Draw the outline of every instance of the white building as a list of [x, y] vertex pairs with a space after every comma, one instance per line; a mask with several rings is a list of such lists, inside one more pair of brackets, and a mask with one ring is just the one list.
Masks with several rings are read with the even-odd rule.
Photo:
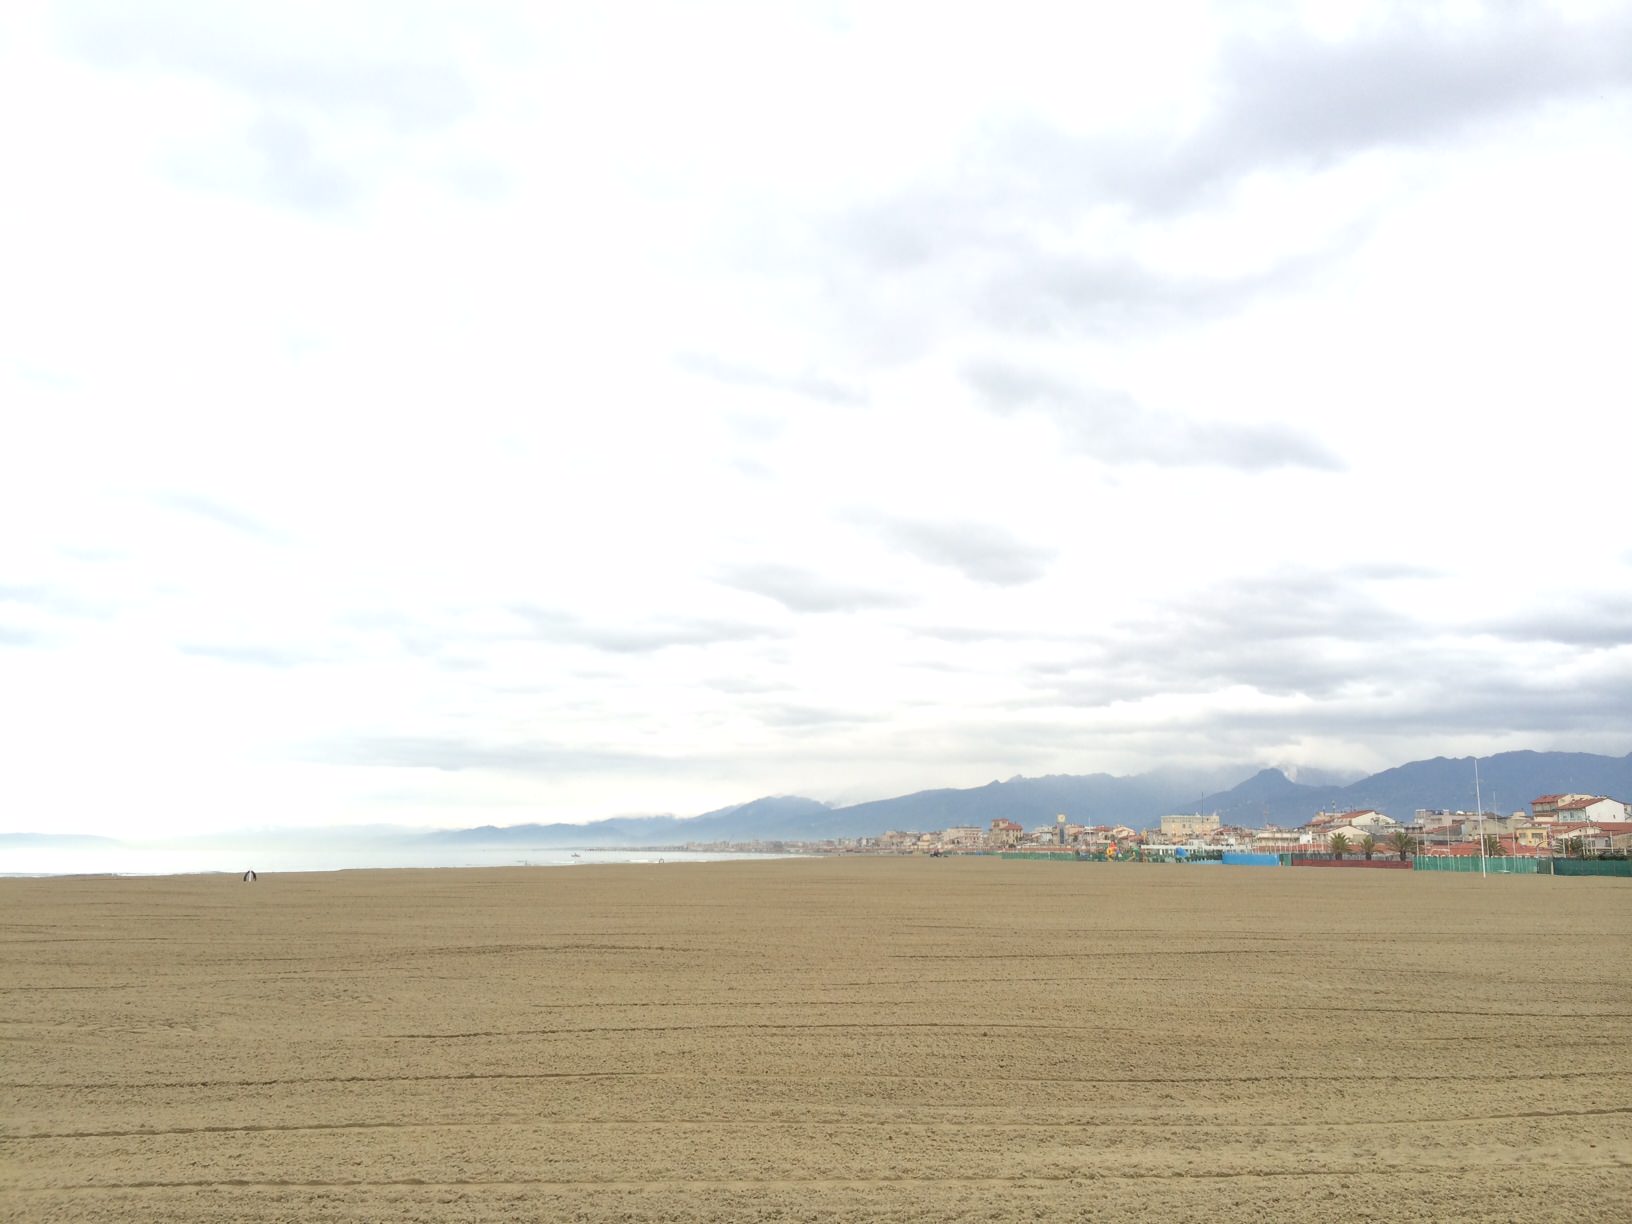
[[1347, 812], [1340, 814], [1335, 823], [1341, 827], [1347, 827], [1378, 835], [1399, 826], [1399, 822], [1378, 811], [1367, 809]]
[[1614, 799], [1595, 796], [1579, 796], [1560, 801], [1555, 808], [1556, 820], [1561, 823], [1568, 822], [1624, 822], [1632, 819], [1632, 807]]
[[1594, 796], [1575, 793], [1551, 793], [1539, 796], [1532, 801], [1531, 806], [1533, 818], [1541, 823], [1551, 823], [1558, 819], [1558, 810], [1560, 805], [1585, 800], [1593, 800]]

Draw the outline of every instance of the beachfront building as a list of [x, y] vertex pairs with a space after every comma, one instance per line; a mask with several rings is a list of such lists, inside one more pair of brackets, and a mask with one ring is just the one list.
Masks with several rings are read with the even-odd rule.
[[1329, 849], [1334, 838], [1340, 835], [1345, 839], [1350, 853], [1357, 853], [1363, 839], [1369, 835], [1375, 838], [1376, 834], [1367, 828], [1347, 825], [1328, 825], [1317, 829], [1312, 841], [1323, 849]]
[[1085, 849], [1098, 852], [1103, 851], [1115, 840], [1112, 836], [1110, 827], [1103, 825], [1094, 825], [1085, 828], [1080, 839], [1080, 845]]
[[1188, 815], [1169, 815], [1160, 818], [1160, 834], [1163, 842], [1180, 842], [1199, 837], [1206, 837], [1218, 831], [1221, 824], [1219, 816], [1215, 813], [1205, 816], [1198, 814]]
[[1554, 854], [1566, 854], [1578, 843], [1582, 851], [1589, 853], [1632, 849], [1632, 821], [1569, 822], [1560, 820], [1548, 827]]
[[1490, 810], [1483, 813], [1437, 810], [1418, 810], [1421, 835], [1428, 844], [1437, 846], [1450, 842], [1478, 839], [1482, 823], [1485, 834], [1513, 834], [1530, 823], [1521, 811], [1505, 818]]
[[996, 818], [991, 821], [988, 835], [988, 843], [997, 848], [1010, 848], [1018, 844], [1024, 832], [1023, 827], [1020, 823], [1004, 818]]
[[1512, 832], [1513, 838], [1521, 853], [1532, 853], [1551, 844], [1551, 825], [1533, 821], [1529, 821], [1515, 826]]
[[982, 848], [984, 842], [984, 833], [978, 826], [953, 826], [942, 831], [939, 844], [942, 849], [970, 850]]
[[1604, 821], [1621, 822], [1632, 820], [1632, 809], [1626, 804], [1610, 798], [1599, 796], [1571, 796], [1560, 801], [1554, 810], [1556, 822], [1600, 822]]
[[1336, 814], [1327, 822], [1332, 829], [1342, 828], [1361, 831], [1362, 836], [1366, 831], [1378, 836], [1399, 826], [1399, 822], [1380, 812], [1370, 809], [1360, 809]]
[[1251, 848], [1254, 853], [1293, 853], [1305, 848], [1309, 845], [1298, 829], [1283, 829], [1270, 824], [1252, 834]]
[[1297, 830], [1304, 848], [1327, 851], [1333, 837], [1340, 834], [1346, 839], [1351, 850], [1357, 850], [1364, 837], [1373, 837], [1381, 846], [1393, 831], [1403, 827], [1397, 821], [1371, 808], [1344, 812], [1321, 812]]
[[1527, 814], [1521, 811], [1504, 816], [1489, 810], [1482, 813], [1462, 810], [1430, 809], [1417, 809], [1413, 825], [1403, 827], [1437, 841], [1462, 836], [1465, 830], [1475, 830], [1482, 819], [1486, 824], [1486, 832], [1510, 832], [1529, 821]]
[[[1566, 805], [1570, 811], [1580, 811], [1580, 802], [1598, 800], [1599, 795], [1537, 795], [1531, 802], [1531, 818], [1546, 824], [1551, 824], [1560, 819], [1573, 819], [1568, 816], [1560, 816], [1559, 809]], [[1592, 819], [1577, 815], [1574, 819]]]

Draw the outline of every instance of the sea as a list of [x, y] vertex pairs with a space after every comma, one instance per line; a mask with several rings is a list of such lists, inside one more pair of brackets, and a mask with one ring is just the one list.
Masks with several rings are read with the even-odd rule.
[[145, 876], [212, 873], [240, 875], [251, 869], [259, 875], [283, 872], [322, 872], [361, 869], [492, 867], [584, 867], [602, 864], [660, 864], [665, 866], [714, 861], [777, 859], [797, 856], [768, 853], [643, 849], [564, 849], [560, 848], [411, 846], [380, 845], [348, 847], [248, 847], [212, 848], [120, 845], [70, 846], [9, 846], [0, 848], [0, 876], [25, 877], [80, 875]]

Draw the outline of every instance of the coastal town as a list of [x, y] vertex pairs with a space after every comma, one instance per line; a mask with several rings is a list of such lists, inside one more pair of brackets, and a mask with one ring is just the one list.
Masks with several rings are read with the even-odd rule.
[[1061, 856], [1104, 860], [1282, 862], [1291, 859], [1403, 863], [1422, 858], [1577, 859], [1626, 860], [1632, 848], [1632, 804], [1602, 795], [1560, 793], [1537, 796], [1526, 809], [1505, 813], [1418, 809], [1406, 821], [1374, 809], [1316, 812], [1301, 826], [1248, 828], [1224, 823], [1216, 813], [1164, 815], [1155, 828], [1139, 829], [1126, 824], [1084, 824], [1059, 814], [1053, 822], [1028, 828], [1005, 816], [993, 816], [986, 825], [963, 825], [931, 830], [894, 830], [875, 836], [807, 842], [765, 842], [737, 847], [839, 854]]

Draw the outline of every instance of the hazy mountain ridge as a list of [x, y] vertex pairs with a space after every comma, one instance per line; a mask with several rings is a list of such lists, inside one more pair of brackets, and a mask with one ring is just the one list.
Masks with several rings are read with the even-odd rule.
[[693, 842], [820, 838], [828, 835], [807, 831], [820, 816], [832, 811], [825, 803], [797, 796], [765, 797], [689, 818], [666, 815], [643, 817], [620, 817], [581, 824], [530, 824], [440, 831], [422, 836], [428, 841], [472, 845], [507, 845], [599, 847], [662, 845]]
[[827, 836], [852, 836], [874, 834], [893, 829], [926, 830], [961, 825], [984, 825], [1001, 816], [1029, 827], [1051, 821], [1059, 813], [1081, 823], [1149, 823], [1175, 808], [1190, 791], [1190, 779], [1183, 776], [1139, 775], [1129, 777], [1095, 774], [1091, 775], [1052, 775], [1039, 778], [1018, 777], [968, 789], [941, 788], [837, 809], [823, 822]]
[[[687, 818], [670, 815], [619, 817], [580, 824], [527, 824], [428, 831], [380, 826], [335, 829], [238, 830], [185, 841], [244, 844], [278, 841], [412, 842], [466, 846], [558, 848], [628, 848], [713, 842], [808, 841], [875, 835], [891, 830], [924, 831], [1009, 818], [1032, 829], [1063, 813], [1074, 822], [1152, 827], [1166, 813], [1217, 812], [1225, 823], [1252, 826], [1302, 824], [1321, 809], [1375, 808], [1403, 821], [1419, 808], [1475, 809], [1473, 758], [1433, 758], [1396, 766], [1345, 785], [1297, 783], [1275, 768], [1200, 771], [1170, 768], [1127, 777], [1105, 774], [1016, 777], [971, 788], [936, 788], [887, 799], [836, 807], [801, 796], [768, 796]], [[1525, 808], [1538, 794], [1575, 791], [1632, 800], [1632, 757], [1522, 750], [1479, 758], [1481, 799], [1488, 810], [1506, 812]], [[67, 834], [0, 833], [0, 847], [118, 845], [116, 839]], [[1249, 774], [1236, 784], [1197, 797], [1196, 784]]]
[[[1166, 813], [1217, 811], [1226, 823], [1297, 825], [1324, 809], [1375, 808], [1404, 821], [1418, 808], [1475, 809], [1473, 759], [1440, 757], [1395, 767], [1345, 785], [1296, 783], [1276, 768], [1261, 769], [1230, 788], [1195, 797], [1196, 772], [1172, 769], [1125, 777], [1106, 774], [1017, 777], [972, 788], [939, 788], [836, 808], [796, 796], [767, 797], [690, 818], [667, 816], [615, 819], [579, 825], [526, 825], [503, 829], [460, 830], [431, 836], [475, 843], [571, 846], [668, 845], [691, 841], [813, 840], [874, 835], [893, 829], [924, 831], [1010, 818], [1032, 828], [1062, 814], [1079, 823], [1152, 826]], [[1479, 759], [1483, 802], [1486, 809], [1508, 811], [1524, 807], [1539, 794], [1573, 790], [1632, 798], [1632, 758], [1524, 750]], [[1210, 772], [1213, 777], [1247, 773], [1245, 768]]]
[[1479, 783], [1476, 796], [1474, 758], [1432, 758], [1393, 767], [1344, 786], [1315, 786], [1292, 782], [1277, 770], [1264, 770], [1233, 789], [1194, 800], [1184, 810], [1219, 813], [1225, 823], [1254, 826], [1270, 823], [1286, 826], [1304, 823], [1316, 811], [1324, 809], [1349, 810], [1372, 808], [1403, 821], [1422, 808], [1474, 811], [1481, 802], [1486, 810], [1504, 813], [1524, 809], [1540, 794], [1570, 792], [1606, 795], [1624, 800], [1632, 798], [1632, 753], [1620, 758], [1590, 754], [1521, 750], [1478, 758]]

